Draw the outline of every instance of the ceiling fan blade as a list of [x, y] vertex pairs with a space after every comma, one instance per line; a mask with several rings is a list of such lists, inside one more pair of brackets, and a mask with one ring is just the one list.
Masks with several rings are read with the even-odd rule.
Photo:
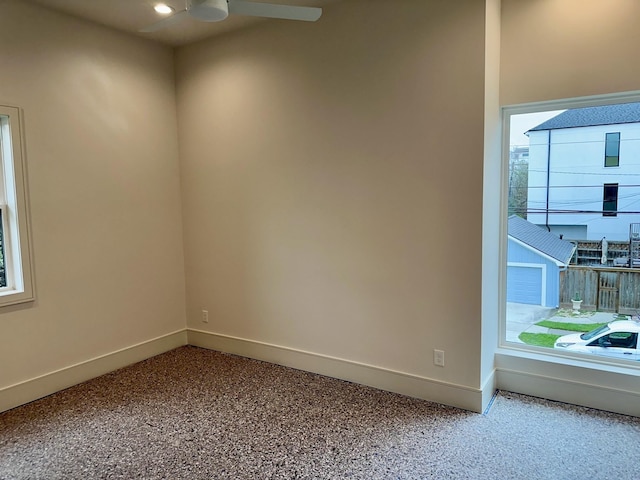
[[308, 7], [263, 3], [239, 0], [229, 0], [228, 3], [230, 13], [242, 15], [282, 19], [308, 21], [315, 21], [319, 19], [322, 13], [322, 9], [315, 7]]
[[154, 32], [159, 30], [170, 26], [180, 21], [188, 16], [188, 12], [185, 8], [185, 10], [180, 11], [169, 17], [163, 19], [139, 30], [139, 32], [147, 33]]

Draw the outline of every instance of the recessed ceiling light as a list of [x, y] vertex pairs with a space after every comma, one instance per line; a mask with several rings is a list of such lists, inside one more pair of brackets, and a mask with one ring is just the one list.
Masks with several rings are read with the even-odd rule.
[[165, 15], [172, 13], [174, 10], [171, 6], [161, 3], [159, 4], [155, 4], [154, 9], [157, 13]]

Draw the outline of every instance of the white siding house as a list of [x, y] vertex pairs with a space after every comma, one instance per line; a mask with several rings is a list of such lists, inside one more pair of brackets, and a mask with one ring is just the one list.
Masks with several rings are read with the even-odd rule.
[[530, 140], [527, 215], [527, 220], [537, 225], [547, 227], [553, 232], [568, 239], [585, 240], [629, 240], [629, 224], [640, 222], [640, 144], [640, 103], [630, 103], [568, 110], [537, 126], [527, 132]]

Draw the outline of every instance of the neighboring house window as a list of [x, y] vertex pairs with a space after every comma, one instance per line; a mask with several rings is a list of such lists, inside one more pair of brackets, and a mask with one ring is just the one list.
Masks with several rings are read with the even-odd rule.
[[10, 106], [0, 105], [0, 296], [0, 306], [30, 301], [34, 298], [31, 252], [28, 227], [27, 204], [27, 190], [21, 112], [19, 108]]
[[618, 200], [618, 184], [605, 184], [603, 192], [603, 216], [617, 216]]
[[619, 166], [620, 135], [617, 131], [616, 133], [606, 133], [605, 148], [605, 167], [614, 167]]

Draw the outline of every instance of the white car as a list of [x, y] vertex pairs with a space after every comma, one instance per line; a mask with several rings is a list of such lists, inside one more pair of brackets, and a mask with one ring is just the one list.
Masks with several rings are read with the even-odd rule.
[[557, 339], [554, 344], [554, 348], [563, 349], [572, 352], [576, 352], [600, 355], [616, 358], [623, 359], [640, 361], [640, 352], [638, 343], [638, 339], [640, 332], [640, 322], [628, 320], [615, 321], [586, 333], [565, 335]]

